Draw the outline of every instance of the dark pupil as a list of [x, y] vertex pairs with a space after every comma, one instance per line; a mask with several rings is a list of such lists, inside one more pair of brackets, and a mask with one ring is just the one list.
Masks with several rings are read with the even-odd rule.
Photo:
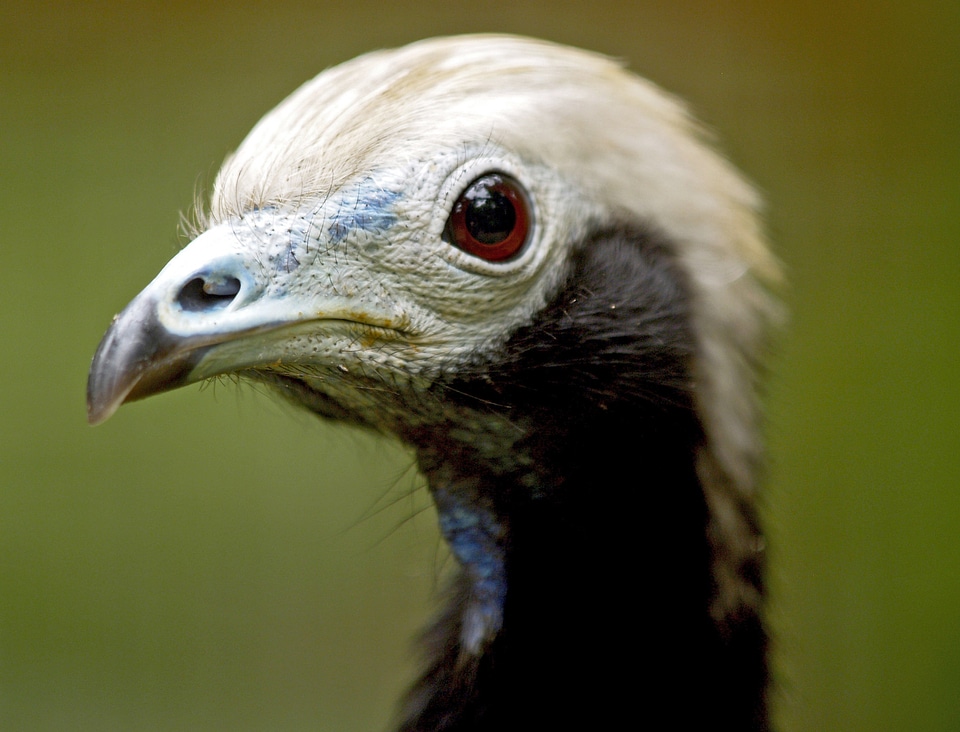
[[465, 215], [465, 222], [467, 230], [474, 239], [483, 244], [498, 244], [508, 237], [513, 230], [516, 222], [516, 215], [513, 204], [508, 197], [497, 191], [483, 186], [468, 194], [469, 202]]

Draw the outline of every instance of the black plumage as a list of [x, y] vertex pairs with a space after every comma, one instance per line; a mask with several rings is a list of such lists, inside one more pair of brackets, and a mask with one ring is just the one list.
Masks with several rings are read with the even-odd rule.
[[[484, 362], [436, 387], [438, 397], [469, 416], [463, 421], [505, 424], [505, 437], [488, 458], [474, 447], [480, 439], [469, 428], [455, 430], [460, 439], [452, 439], [449, 419], [401, 435], [416, 447], [421, 469], [431, 485], [487, 502], [507, 533], [507, 598], [502, 631], [482, 658], [461, 659], [458, 624], [473, 588], [469, 581], [456, 586], [453, 608], [430, 635], [431, 668], [408, 702], [408, 729], [508, 729], [521, 721], [536, 729], [605, 723], [615, 727], [639, 713], [681, 727], [715, 724], [727, 729], [765, 729], [765, 635], [755, 613], [718, 625], [708, 613], [713, 586], [707, 512], [694, 458], [705, 437], [692, 402], [690, 363], [693, 351], [685, 281], [667, 248], [641, 229], [623, 228], [599, 232], [578, 246], [569, 278], [537, 320], [518, 331]], [[742, 578], [761, 592], [760, 555]]]

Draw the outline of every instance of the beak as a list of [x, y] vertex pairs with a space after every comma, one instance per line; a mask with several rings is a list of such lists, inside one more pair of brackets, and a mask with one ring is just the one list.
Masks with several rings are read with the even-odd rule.
[[110, 417], [121, 404], [191, 383], [190, 374], [203, 354], [204, 346], [191, 347], [190, 342], [176, 339], [161, 326], [155, 316], [155, 303], [149, 298], [141, 295], [116, 317], [101, 342], [93, 359], [87, 383], [87, 418], [95, 426]]
[[114, 320], [98, 347], [92, 363], [87, 386], [87, 413], [90, 424], [98, 424], [112, 415], [122, 404], [222, 374], [254, 369], [275, 369], [291, 363], [323, 367], [322, 354], [335, 353], [338, 342], [355, 343], [358, 332], [377, 332], [388, 338], [399, 336], [406, 319], [401, 310], [387, 302], [347, 296], [333, 283], [324, 293], [314, 281], [295, 281], [291, 275], [271, 269], [255, 235], [246, 242], [234, 226], [222, 225], [209, 229], [176, 255], [158, 275]]
[[87, 395], [88, 421], [97, 424], [107, 419], [121, 404], [201, 380], [217, 373], [201, 366], [211, 347], [257, 332], [271, 329], [284, 320], [262, 297], [265, 285], [249, 265], [229, 230], [213, 229], [204, 233], [179, 253], [141, 293], [115, 318], [96, 351], [88, 379]]

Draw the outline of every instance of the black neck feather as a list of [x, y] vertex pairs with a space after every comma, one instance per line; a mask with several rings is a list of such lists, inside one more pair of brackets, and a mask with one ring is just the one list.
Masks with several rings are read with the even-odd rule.
[[708, 510], [694, 464], [705, 438], [693, 401], [690, 365], [694, 347], [686, 285], [668, 249], [635, 230], [616, 229], [599, 234], [583, 244], [571, 265], [569, 281], [534, 322], [518, 331], [500, 348], [437, 388], [459, 416], [451, 423], [413, 429], [401, 436], [415, 446], [430, 487], [496, 518], [506, 577], [501, 628], [474, 653], [463, 649], [463, 619], [476, 597], [476, 583], [466, 570], [456, 585], [450, 609], [427, 639], [432, 664], [408, 700], [406, 730], [478, 730], [621, 727], [626, 719], [662, 719], [675, 728], [766, 729], [764, 639], [759, 619], [749, 616], [727, 624], [710, 615], [714, 592]]

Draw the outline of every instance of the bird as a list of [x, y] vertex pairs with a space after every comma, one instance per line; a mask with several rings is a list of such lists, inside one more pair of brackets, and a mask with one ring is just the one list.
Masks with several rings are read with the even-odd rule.
[[99, 424], [127, 402], [228, 374], [266, 387], [324, 419], [362, 426], [408, 445], [435, 505], [440, 532], [457, 564], [442, 608], [422, 638], [422, 673], [398, 707], [396, 728], [405, 731], [640, 727], [770, 729], [769, 635], [765, 623], [765, 540], [757, 513], [764, 464], [762, 390], [771, 339], [780, 315], [781, 269], [764, 233], [761, 199], [682, 102], [605, 55], [520, 36], [482, 34], [426, 39], [398, 49], [374, 51], [321, 72], [264, 116], [221, 167], [190, 240], [111, 323], [92, 360], [87, 389], [88, 420]]

